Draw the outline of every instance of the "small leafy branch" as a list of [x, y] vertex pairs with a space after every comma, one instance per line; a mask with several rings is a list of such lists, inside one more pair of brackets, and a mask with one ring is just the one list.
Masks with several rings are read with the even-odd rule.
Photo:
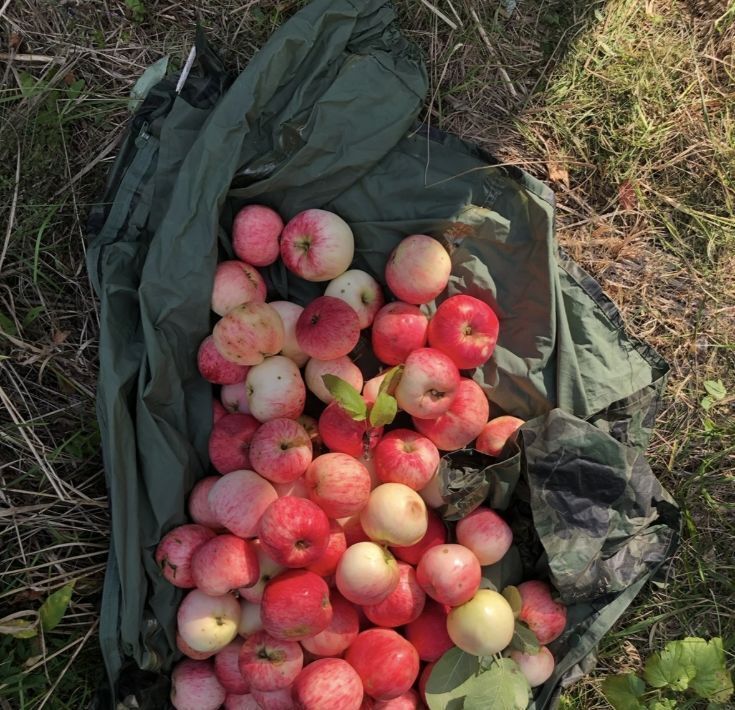
[[718, 637], [709, 641], [699, 638], [690, 637], [668, 643], [662, 651], [652, 655], [646, 662], [642, 678], [632, 672], [606, 678], [602, 683], [602, 693], [615, 710], [672, 710], [679, 707], [679, 701], [688, 705], [695, 699], [709, 700], [709, 708], [724, 707], [732, 697], [733, 687], [731, 676], [726, 667], [722, 639]]
[[346, 412], [356, 421], [368, 421], [370, 428], [378, 428], [392, 423], [398, 411], [397, 402], [394, 396], [395, 391], [403, 371], [403, 365], [399, 365], [387, 371], [382, 382], [375, 402], [370, 406], [355, 388], [344, 380], [334, 375], [328, 374], [322, 376], [325, 385], [342, 409]]

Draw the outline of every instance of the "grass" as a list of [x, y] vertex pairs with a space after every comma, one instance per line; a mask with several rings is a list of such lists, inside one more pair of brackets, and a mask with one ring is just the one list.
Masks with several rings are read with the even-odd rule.
[[[552, 184], [558, 196], [558, 235], [562, 246], [600, 281], [622, 310], [631, 332], [649, 341], [673, 367], [649, 455], [652, 467], [684, 510], [684, 539], [672, 566], [640, 598], [603, 641], [595, 671], [563, 693], [564, 708], [604, 708], [599, 679], [622, 669], [639, 669], [648, 654], [672, 638], [723, 635], [731, 667], [735, 640], [734, 498], [735, 442], [735, 218], [735, 7], [731, 0], [599, 0], [525, 0], [509, 18], [498, 3], [456, 0], [424, 4], [400, 0], [398, 7], [402, 29], [425, 50], [432, 85], [424, 119], [470, 140]], [[231, 66], [238, 69], [300, 3], [208, 1], [193, 7], [134, 0], [74, 4], [0, 3], [5, 42], [0, 91], [0, 486], [0, 618], [25, 611], [33, 616], [50, 593], [74, 579], [72, 603], [58, 628], [27, 640], [0, 635], [0, 708], [87, 707], [101, 673], [95, 635], [106, 548], [107, 510], [94, 407], [97, 317], [83, 262], [85, 214], [99, 189], [128, 116], [126, 97], [142, 70], [165, 53], [181, 64], [188, 51], [198, 16]], [[706, 382], [721, 380], [726, 396], [706, 409]]]

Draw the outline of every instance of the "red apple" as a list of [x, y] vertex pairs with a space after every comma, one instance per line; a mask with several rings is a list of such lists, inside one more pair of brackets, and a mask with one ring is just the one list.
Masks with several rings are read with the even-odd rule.
[[457, 544], [445, 544], [432, 547], [424, 553], [417, 567], [417, 580], [426, 593], [438, 602], [452, 606], [457, 606], [471, 599], [478, 589], [481, 579], [481, 569], [479, 561], [469, 549]]
[[176, 638], [176, 645], [178, 650], [187, 657], [194, 660], [205, 660], [215, 655], [216, 651], [210, 651], [200, 652], [193, 649], [186, 643], [177, 631]]
[[541, 646], [538, 653], [534, 654], [526, 654], [519, 651], [511, 651], [510, 656], [518, 665], [522, 673], [533, 688], [543, 684], [550, 678], [553, 673], [555, 665], [555, 660], [553, 655], [546, 646]]
[[340, 593], [347, 599], [355, 604], [365, 605], [378, 603], [384, 599], [397, 587], [400, 577], [400, 572], [394, 556], [386, 549], [372, 542], [359, 542], [347, 548], [339, 561], [335, 576], [336, 585]]
[[263, 710], [252, 694], [227, 694], [224, 704], [224, 710]]
[[418, 542], [413, 545], [404, 547], [398, 546], [391, 546], [391, 551], [398, 559], [413, 565], [417, 565], [425, 552], [432, 547], [439, 545], [444, 544], [447, 536], [446, 527], [440, 517], [430, 509], [428, 512], [428, 524], [426, 533]]
[[252, 692], [253, 697], [257, 702], [257, 706], [258, 710], [296, 710], [296, 706], [292, 697], [292, 685], [285, 688], [269, 692], [254, 689]]
[[378, 311], [373, 322], [371, 334], [373, 351], [378, 359], [384, 364], [393, 366], [404, 362], [413, 351], [423, 348], [427, 343], [428, 318], [417, 306], [397, 301], [386, 305]]
[[239, 667], [239, 657], [241, 648], [243, 645], [243, 640], [237, 638], [214, 656], [214, 668], [217, 678], [228, 694], [245, 694], [251, 691], [249, 684], [242, 674]]
[[359, 458], [376, 446], [383, 432], [382, 428], [371, 428], [367, 420], [357, 421], [350, 416], [337, 402], [333, 401], [322, 412], [319, 419], [319, 433], [324, 444], [333, 452], [348, 454], [352, 457]]
[[259, 576], [258, 559], [251, 543], [234, 535], [222, 534], [211, 539], [198, 547], [191, 559], [192, 577], [197, 588], [211, 596], [221, 595], [241, 587], [246, 587], [255, 583]]
[[326, 551], [330, 534], [330, 523], [325, 513], [314, 503], [307, 499], [289, 496], [276, 499], [266, 510], [261, 517], [258, 529], [258, 535], [261, 545], [268, 555], [278, 563], [290, 568], [304, 567], [319, 559]]
[[210, 460], [213, 466], [219, 473], [223, 474], [240, 469], [250, 468], [249, 447], [254, 434], [260, 424], [254, 417], [244, 414], [228, 414], [215, 424], [210, 435], [208, 447]]
[[362, 681], [365, 692], [373, 698], [380, 701], [395, 698], [408, 691], [417, 679], [419, 671], [419, 657], [414, 647], [405, 639], [392, 629], [369, 629], [360, 633], [346, 653], [345, 660], [356, 670]]
[[304, 475], [288, 483], [277, 483], [273, 485], [280, 497], [291, 496], [305, 498], [309, 498], [309, 489], [306, 483]]
[[428, 338], [430, 345], [446, 353], [455, 363], [459, 369], [464, 370], [480, 367], [488, 361], [494, 351], [498, 335], [499, 325], [498, 318], [490, 306], [478, 299], [468, 295], [455, 295], [442, 302], [429, 323]]
[[236, 307], [251, 302], [264, 302], [266, 295], [266, 286], [262, 277], [256, 268], [250, 264], [240, 261], [234, 260], [219, 263], [215, 272], [211, 301], [211, 309], [219, 315], [223, 316]]
[[363, 384], [362, 393], [363, 398], [367, 403], [372, 404], [375, 402], [379, 394], [380, 388], [386, 376], [387, 371], [372, 378]]
[[224, 407], [219, 400], [213, 398], [212, 403], [212, 423], [215, 424], [224, 416], [227, 414], [227, 410]]
[[[226, 411], [232, 414], [238, 413], [243, 414], [250, 414], [250, 410], [248, 400], [248, 388], [244, 380], [235, 384], [223, 385], [220, 392], [221, 403]], [[244, 368], [249, 371], [250, 368]]]
[[239, 365], [248, 366], [260, 364], [265, 358], [280, 352], [283, 347], [285, 338], [284, 327], [278, 312], [268, 304], [254, 301], [235, 307], [224, 315], [222, 319], [215, 324], [212, 335], [216, 348], [224, 358]]
[[296, 337], [296, 324], [303, 311], [303, 307], [291, 302], [285, 301], [273, 301], [268, 304], [279, 313], [284, 327], [284, 344], [280, 354], [290, 359], [300, 368], [304, 366], [310, 357], [299, 347]]
[[358, 674], [349, 663], [344, 660], [335, 658], [326, 658], [315, 661], [304, 668], [294, 682], [292, 694], [298, 708], [302, 710], [359, 710], [363, 697], [363, 686]]
[[406, 360], [404, 370], [396, 389], [395, 394], [399, 407], [413, 416], [429, 419], [433, 419], [443, 414], [450, 408], [460, 383], [459, 371], [449, 357], [437, 350], [430, 348], [421, 348], [412, 352]]
[[327, 547], [323, 553], [317, 558], [306, 566], [307, 569], [326, 578], [334, 574], [338, 563], [347, 546], [346, 541], [345, 534], [340, 524], [334, 520], [329, 520], [329, 535]]
[[202, 342], [198, 350], [197, 361], [199, 371], [203, 378], [212, 383], [223, 385], [243, 382], [247, 373], [247, 367], [229, 361], [222, 356], [217, 349], [212, 336], [208, 336]]
[[439, 660], [445, 652], [451, 649], [454, 645], [447, 631], [447, 617], [450, 607], [438, 603], [428, 598], [423, 611], [419, 617], [407, 625], [405, 631], [405, 636], [415, 647], [421, 660], [433, 662]]
[[253, 471], [239, 470], [224, 475], [212, 487], [208, 496], [209, 505], [220, 524], [238, 537], [247, 538], [255, 536], [260, 518], [266, 508], [279, 497], [272, 485]]
[[323, 360], [332, 360], [347, 355], [358, 344], [360, 330], [358, 314], [343, 301], [333, 297], [323, 296], [317, 298], [307, 305], [296, 324], [296, 337], [300, 348], [311, 357]]
[[241, 588], [238, 591], [241, 597], [251, 602], [260, 604], [264, 589], [267, 582], [285, 569], [285, 567], [279, 564], [271, 557], [268, 554], [261, 543], [259, 539], [253, 539], [251, 543], [258, 559], [259, 575], [258, 581], [253, 585]]
[[513, 637], [515, 622], [513, 611], [504, 597], [496, 591], [481, 588], [471, 599], [451, 610], [447, 618], [447, 631], [454, 644], [467, 653], [479, 656], [489, 656], [499, 653], [509, 645]]
[[274, 356], [251, 368], [246, 379], [248, 390], [248, 403], [252, 414], [259, 422], [266, 422], [278, 418], [295, 419], [303, 413], [306, 396], [306, 389], [299, 369], [293, 361], [283, 356]]
[[415, 544], [420, 541], [427, 532], [428, 524], [428, 516], [426, 506], [420, 496], [414, 490], [400, 483], [385, 483], [378, 486], [371, 492], [367, 503], [361, 513], [361, 524], [364, 531], [373, 541], [390, 545], [407, 546]]
[[281, 256], [286, 268], [308, 281], [320, 282], [334, 279], [348, 269], [354, 254], [354, 237], [348, 224], [336, 214], [318, 209], [310, 209], [298, 214], [286, 224], [281, 237]]
[[366, 616], [376, 626], [392, 628], [408, 624], [418, 618], [423, 610], [426, 599], [425, 593], [416, 580], [416, 575], [413, 567], [403, 562], [398, 562], [400, 576], [398, 584], [394, 590], [382, 601], [373, 605], [365, 605], [363, 609]]
[[328, 627], [315, 636], [302, 640], [301, 645], [309, 652], [315, 656], [321, 657], [341, 655], [351, 644], [359, 634], [359, 619], [357, 609], [337, 592], [333, 591], [331, 595], [331, 602], [333, 610], [332, 620]]
[[446, 250], [437, 240], [425, 235], [413, 235], [403, 239], [390, 255], [385, 270], [385, 276], [388, 286], [399, 300], [412, 304], [423, 304], [433, 300], [446, 288], [451, 271], [451, 260]]
[[481, 387], [475, 381], [462, 377], [456, 390], [455, 396], [448, 410], [437, 418], [421, 418], [414, 416], [413, 421], [415, 428], [430, 439], [440, 450], [449, 451], [457, 450], [465, 447], [479, 435], [489, 415], [489, 406], [487, 398]]
[[303, 651], [297, 642], [273, 638], [263, 630], [252, 635], [244, 642], [240, 651], [239, 662], [240, 672], [253, 690], [272, 691], [290, 686], [303, 667]]
[[186, 524], [173, 529], [163, 537], [157, 547], [155, 555], [156, 562], [161, 570], [164, 577], [173, 585], [180, 588], [192, 588], [196, 586], [191, 571], [191, 560], [196, 550], [207, 541], [215, 537], [215, 533], [209, 528], [194, 524]]
[[489, 508], [481, 507], [476, 509], [458, 522], [456, 528], [457, 541], [472, 551], [478, 559], [482, 566], [494, 564], [502, 559], [512, 544], [513, 535], [509, 526], [499, 515]]
[[316, 635], [328, 626], [332, 617], [332, 609], [329, 599], [329, 589], [325, 581], [314, 573], [300, 569], [285, 572], [273, 579], [267, 584], [263, 595], [261, 613], [264, 629], [275, 638], [296, 641]]
[[306, 470], [305, 479], [310, 491], [310, 499], [322, 508], [328, 517], [337, 519], [357, 513], [365, 506], [370, 495], [370, 475], [365, 466], [349, 455], [341, 453], [329, 453], [315, 458]]
[[370, 710], [421, 710], [423, 707], [418, 694], [414, 689], [410, 689], [398, 697], [389, 700], [373, 702]]
[[358, 315], [361, 330], [371, 326], [377, 312], [384, 305], [384, 299], [381, 288], [375, 279], [366, 272], [354, 269], [345, 272], [330, 282], [325, 291], [325, 296], [339, 298], [352, 307]]
[[338, 519], [339, 524], [341, 525], [345, 534], [345, 539], [347, 547], [349, 547], [359, 542], [367, 542], [371, 540], [364, 531], [360, 522], [360, 515], [358, 513], [351, 516], [345, 517]]
[[262, 476], [274, 483], [288, 483], [303, 475], [312, 459], [312, 449], [311, 440], [305, 429], [293, 419], [277, 418], [264, 423], [255, 433], [250, 443], [249, 453], [252, 467]]
[[215, 652], [221, 650], [236, 637], [240, 615], [240, 606], [237, 599], [230, 595], [210, 596], [195, 588], [189, 592], [180, 604], [177, 614], [178, 632], [185, 643], [192, 649], [199, 652]]
[[401, 483], [417, 491], [421, 489], [427, 484], [438, 469], [440, 458], [437, 448], [429, 439], [413, 431], [406, 429], [396, 429], [383, 436], [375, 448], [374, 456], [376, 471], [380, 481], [386, 483], [390, 482]]
[[551, 642], [560, 636], [566, 626], [567, 616], [566, 606], [554, 600], [551, 594], [552, 590], [548, 583], [537, 580], [531, 580], [521, 583], [518, 587], [522, 600], [522, 606], [519, 619], [527, 624], [536, 635], [540, 644], [545, 645]]
[[322, 378], [326, 374], [334, 375], [347, 382], [359, 392], [363, 386], [363, 374], [347, 355], [331, 360], [320, 360], [312, 357], [306, 365], [304, 376], [308, 389], [327, 405], [335, 399], [327, 388]]
[[171, 679], [172, 683], [170, 699], [172, 704], [176, 710], [218, 710], [225, 700], [226, 692], [217, 679], [212, 663], [208, 661], [199, 661], [188, 659], [184, 659], [177, 664], [172, 673]]
[[283, 229], [283, 222], [278, 214], [270, 208], [262, 205], [248, 205], [240, 210], [235, 217], [232, 228], [232, 243], [233, 249], [238, 258], [256, 266], [266, 266], [275, 262], [279, 255], [279, 237]]
[[524, 420], [511, 416], [505, 415], [492, 419], [486, 424], [478, 435], [475, 447], [478, 451], [494, 457], [499, 457], [503, 449], [508, 440], [512, 438], [520, 427], [525, 423]]
[[188, 507], [189, 515], [195, 523], [216, 530], [221, 528], [221, 526], [212, 510], [208, 500], [209, 490], [220, 480], [220, 476], [208, 476], [198, 481], [193, 488], [189, 497]]
[[238, 624], [238, 632], [243, 638], [247, 638], [253, 634], [263, 629], [261, 614], [261, 604], [240, 599], [240, 616]]

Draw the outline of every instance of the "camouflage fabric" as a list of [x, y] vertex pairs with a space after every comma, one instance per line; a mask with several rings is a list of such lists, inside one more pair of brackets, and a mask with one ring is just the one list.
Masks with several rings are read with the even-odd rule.
[[[453, 258], [449, 294], [469, 293], [493, 305], [501, 321], [499, 346], [489, 365], [472, 374], [497, 409], [529, 420], [498, 462], [470, 450], [446, 455], [442, 469], [445, 518], [456, 519], [484, 501], [500, 510], [513, 524], [516, 543], [512, 559], [490, 573], [548, 575], [572, 608], [572, 622], [557, 649], [559, 661], [555, 675], [537, 694], [535, 708], [551, 704], [562, 678], [579, 672], [599, 640], [674, 546], [677, 511], [642, 459], [667, 367], [653, 351], [625, 334], [618, 313], [593, 280], [558, 251], [554, 238], [554, 200], [550, 189], [515, 167], [502, 167], [477, 147], [417, 123], [429, 86], [420, 54], [396, 29], [393, 10], [384, 0], [314, 0], [281, 27], [238, 77], [230, 77], [200, 34], [195, 68], [177, 95], [175, 73], [154, 87], [137, 111], [110, 176], [103, 203], [91, 213], [88, 269], [101, 302], [100, 366], [98, 410], [111, 511], [112, 539], [101, 612], [100, 643], [110, 682], [98, 705], [160, 709], [167, 705], [167, 673], [175, 659], [175, 611], [183, 593], [164, 581], [154, 561], [155, 545], [169, 529], [186, 521], [186, 497], [196, 481], [210, 471], [207, 450], [213, 390], [198, 374], [194, 353], [212, 325], [209, 301], [216, 262], [232, 253], [227, 236], [238, 208], [253, 202], [271, 205], [286, 218], [314, 206], [337, 212], [352, 225], [356, 240], [355, 265], [382, 281], [388, 254], [409, 233], [427, 233], [445, 242]], [[270, 297], [308, 303], [323, 287], [302, 281], [276, 264], [264, 270]], [[367, 378], [378, 370], [364, 338], [355, 354]]]

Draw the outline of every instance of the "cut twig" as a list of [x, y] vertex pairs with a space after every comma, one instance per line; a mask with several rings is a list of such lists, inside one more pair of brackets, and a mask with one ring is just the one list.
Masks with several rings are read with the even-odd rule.
[[24, 63], [57, 63], [62, 64], [66, 61], [64, 57], [59, 57], [35, 54], [21, 54], [0, 52], [0, 61], [12, 61]]
[[[498, 54], [491, 43], [487, 34], [476, 12], [473, 7], [470, 12], [476, 25], [481, 38], [491, 56], [499, 60]], [[503, 82], [511, 95], [514, 99], [518, 99], [518, 94], [507, 72], [502, 65], [498, 64], [498, 71]]]

